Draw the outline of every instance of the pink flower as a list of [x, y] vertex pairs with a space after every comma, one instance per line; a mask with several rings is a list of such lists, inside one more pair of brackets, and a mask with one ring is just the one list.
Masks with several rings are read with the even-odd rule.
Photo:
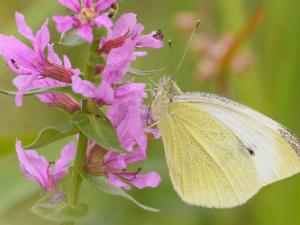
[[[81, 106], [79, 102], [71, 96], [66, 94], [58, 93], [47, 93], [45, 94], [38, 94], [36, 95], [39, 99], [41, 102], [53, 107], [57, 107], [64, 110], [65, 111], [72, 114], [73, 113], [81, 108]], [[32, 81], [31, 86], [32, 89], [41, 88], [62, 87], [66, 85], [65, 83], [55, 80], [48, 78], [45, 78], [41, 79]], [[14, 84], [17, 88], [21, 88], [23, 84], [27, 82], [27, 80], [31, 78], [27, 76], [18, 76], [18, 77], [14, 79]]]
[[112, 122], [117, 132], [120, 142], [124, 148], [130, 151], [134, 151], [138, 147], [143, 154], [144, 154], [146, 159], [147, 138], [144, 131], [143, 114], [144, 112], [143, 101], [147, 96], [144, 90], [145, 88], [145, 84], [133, 83], [129, 83], [115, 90], [115, 100], [108, 110], [108, 117]]
[[137, 162], [145, 159], [144, 155], [141, 151], [137, 150], [126, 155], [113, 152], [107, 152], [103, 158], [101, 151], [103, 150], [98, 146], [92, 144], [88, 152], [88, 160], [86, 168], [87, 172], [97, 176], [102, 175], [107, 175], [109, 183], [119, 188], [123, 188], [127, 190], [131, 189], [131, 185], [132, 185], [140, 189], [147, 187], [156, 187], [160, 184], [161, 179], [158, 173], [154, 172], [150, 172], [146, 174], [141, 174], [141, 169], [139, 169], [135, 172], [128, 172], [126, 171], [128, 164]]
[[142, 34], [144, 28], [143, 24], [137, 23], [136, 15], [132, 13], [128, 13], [122, 15], [118, 20], [114, 26], [112, 30], [109, 30], [107, 38], [104, 38], [101, 40], [99, 48], [101, 53], [108, 54], [112, 49], [117, 48], [123, 45], [126, 40], [130, 39], [135, 41], [135, 47], [138, 48], [148, 47], [149, 48], [161, 48], [163, 45], [163, 41], [162, 43], [163, 36], [160, 31], [154, 31], [149, 34], [145, 35]]
[[91, 98], [102, 104], [110, 104], [108, 116], [117, 130], [118, 137], [123, 147], [129, 151], [134, 151], [134, 146], [138, 146], [146, 157], [147, 138], [144, 129], [145, 121], [144, 117], [145, 109], [143, 105], [143, 99], [147, 96], [144, 90], [145, 84], [131, 83], [118, 87], [114, 87], [117, 83], [121, 82], [128, 71], [133, 60], [135, 60], [136, 56], [134, 52], [136, 42], [131, 40], [126, 40], [123, 46], [111, 50], [107, 58], [107, 63], [103, 73], [102, 81], [99, 87], [89, 81], [83, 80], [78, 76], [73, 76], [72, 80], [73, 80], [72, 86], [75, 93], [79, 93], [88, 98]]
[[62, 33], [70, 30], [73, 28], [77, 28], [77, 34], [82, 38], [88, 42], [91, 43], [93, 39], [93, 27], [99, 27], [97, 28], [103, 27], [110, 28], [113, 24], [109, 17], [109, 13], [104, 11], [110, 8], [111, 5], [117, 1], [115, 0], [98, 0], [94, 1], [90, 0], [83, 0], [83, 5], [81, 5], [79, 0], [59, 0], [59, 3], [73, 11], [76, 15], [68, 16], [54, 16], [53, 19], [56, 24], [57, 31]]
[[120, 81], [124, 78], [128, 71], [132, 62], [137, 58], [134, 52], [135, 46], [135, 41], [127, 40], [122, 46], [114, 49], [108, 54], [105, 69], [104, 67], [102, 82], [98, 87], [91, 82], [83, 80], [78, 76], [72, 76], [72, 87], [74, 92], [82, 95], [88, 98], [92, 98], [99, 102], [108, 104], [112, 104], [114, 100], [114, 90], [112, 86]]
[[53, 164], [48, 162], [44, 157], [39, 155], [35, 150], [23, 150], [21, 141], [16, 141], [16, 147], [17, 155], [20, 163], [20, 167], [25, 176], [31, 180], [36, 182], [45, 190], [47, 194], [55, 194], [60, 191], [59, 188], [59, 182], [62, 178], [68, 174], [68, 170], [70, 162], [75, 158], [76, 152], [75, 148], [75, 144], [72, 142], [67, 145], [62, 149], [60, 158]]
[[[18, 76], [14, 82], [19, 91], [16, 97], [16, 105], [21, 107], [23, 94], [27, 91], [37, 87], [33, 83], [38, 80], [46, 78], [49, 78], [57, 80], [57, 86], [65, 86], [71, 83], [71, 76], [80, 74], [80, 70], [74, 70], [71, 68], [71, 64], [69, 60], [65, 55], [64, 60], [64, 66], [54, 51], [53, 46], [49, 44], [50, 36], [46, 21], [39, 31], [38, 31], [34, 37], [32, 30], [27, 25], [22, 14], [16, 12], [16, 19], [19, 33], [32, 42], [33, 50], [13, 36], [0, 35], [0, 53], [4, 58], [9, 66]], [[48, 57], [46, 58], [44, 54], [45, 49], [48, 45]]]

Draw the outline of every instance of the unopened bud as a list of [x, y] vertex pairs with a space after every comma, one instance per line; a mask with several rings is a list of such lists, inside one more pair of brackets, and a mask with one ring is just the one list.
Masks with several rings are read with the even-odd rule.
[[69, 113], [72, 114], [77, 111], [80, 110], [80, 103], [70, 96], [65, 94], [55, 94], [55, 97], [53, 98], [51, 103], [48, 104], [51, 106], [52, 106], [60, 108]]

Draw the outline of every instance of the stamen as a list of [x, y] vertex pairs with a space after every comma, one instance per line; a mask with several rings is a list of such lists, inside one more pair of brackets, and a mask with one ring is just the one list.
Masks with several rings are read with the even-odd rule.
[[83, 8], [80, 13], [80, 14], [77, 15], [77, 17], [81, 22], [83, 24], [87, 24], [91, 22], [91, 21], [97, 17], [97, 14], [94, 7], [90, 7], [92, 8]]

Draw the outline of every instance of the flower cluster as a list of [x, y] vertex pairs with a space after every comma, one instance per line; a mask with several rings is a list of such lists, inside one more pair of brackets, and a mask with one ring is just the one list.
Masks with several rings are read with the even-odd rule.
[[[22, 106], [22, 97], [30, 90], [45, 90], [35, 94], [41, 102], [59, 108], [72, 115], [77, 111], [82, 111], [86, 113], [83, 102], [93, 102], [100, 111], [104, 105], [108, 108], [106, 116], [114, 127], [120, 144], [127, 152], [126, 154], [117, 152], [113, 149], [105, 149], [94, 141], [92, 137], [88, 137], [89, 141], [88, 148], [86, 149], [85, 172], [95, 176], [105, 176], [111, 185], [128, 190], [132, 185], [138, 188], [159, 186], [160, 180], [159, 173], [153, 172], [141, 174], [141, 168], [132, 173], [127, 170], [129, 164], [147, 159], [147, 132], [153, 133], [156, 138], [158, 131], [146, 127], [147, 108], [144, 104], [144, 100], [147, 96], [145, 89], [145, 84], [126, 81], [126, 76], [132, 64], [136, 59], [148, 55], [144, 48], [159, 48], [163, 46], [161, 31], [154, 31], [148, 34], [143, 34], [144, 26], [137, 22], [136, 14], [130, 13], [122, 14], [114, 24], [111, 15], [111, 9], [116, 7], [116, 0], [100, 0], [96, 1], [88, 0], [59, 0], [59, 3], [73, 11], [73, 15], [65, 16], [56, 16], [52, 17], [58, 32], [63, 33], [76, 30], [76, 34], [90, 44], [97, 42], [98, 48], [93, 54], [102, 59], [103, 63], [93, 66], [92, 79], [87, 79], [83, 71], [73, 68], [68, 57], [64, 56], [62, 61], [56, 53], [50, 39], [47, 20], [35, 34], [25, 22], [24, 16], [16, 12], [16, 20], [19, 33], [32, 43], [30, 47], [13, 36], [0, 35], [0, 54], [14, 73], [17, 75], [13, 82], [18, 90], [15, 100], [17, 106]], [[73, 142], [65, 146], [61, 152], [60, 159], [53, 163], [49, 163], [45, 157], [41, 156], [34, 150], [23, 149], [21, 142], [17, 140], [16, 147], [21, 169], [26, 177], [37, 182], [47, 194], [56, 194], [61, 192], [59, 182], [68, 172], [69, 165], [76, 155], [76, 147]], [[95, 30], [105, 29], [107, 34], [99, 39], [93, 36]], [[54, 91], [60, 88], [68, 88], [69, 92]], [[79, 99], [73, 96], [81, 96]]]

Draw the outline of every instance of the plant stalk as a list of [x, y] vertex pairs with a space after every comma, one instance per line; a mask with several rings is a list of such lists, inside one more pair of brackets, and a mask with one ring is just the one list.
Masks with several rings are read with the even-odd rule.
[[[72, 177], [72, 179], [67, 196], [68, 204], [69, 202], [70, 206], [74, 206], [78, 204], [79, 198], [80, 189], [82, 184], [82, 178], [81, 173], [83, 172], [84, 168], [86, 152], [88, 145], [88, 137], [86, 137], [81, 131], [79, 134], [79, 138], [77, 148], [77, 152], [73, 168]], [[84, 78], [87, 80], [93, 81], [94, 75], [94, 67], [90, 65], [90, 61], [93, 54], [94, 53], [96, 53], [98, 48], [99, 42], [98, 40], [93, 40], [92, 44], [91, 44], [89, 49], [86, 63], [85, 70]], [[88, 111], [88, 104], [87, 100], [83, 100], [82, 103], [82, 111], [87, 113]], [[69, 222], [62, 224], [65, 225], [75, 225], [76, 221], [71, 221], [73, 222]]]

